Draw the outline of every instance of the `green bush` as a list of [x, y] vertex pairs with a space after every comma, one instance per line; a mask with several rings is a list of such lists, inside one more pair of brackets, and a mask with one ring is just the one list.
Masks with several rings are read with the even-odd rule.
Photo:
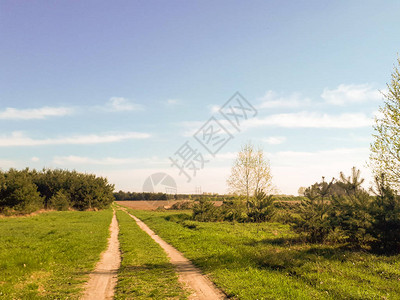
[[196, 202], [193, 206], [193, 218], [194, 220], [203, 222], [210, 221], [216, 221], [221, 218], [218, 212], [217, 209], [212, 201], [206, 198], [201, 198], [200, 200]]
[[273, 216], [275, 212], [274, 202], [274, 198], [271, 194], [267, 196], [262, 190], [258, 190], [254, 197], [250, 198], [248, 204], [249, 209], [248, 216], [250, 221], [255, 222], [262, 222], [269, 221]]
[[371, 232], [376, 241], [374, 244], [375, 248], [387, 252], [400, 252], [400, 198], [393, 189], [392, 190], [386, 181], [384, 175], [375, 178], [376, 190], [376, 198], [371, 207], [371, 213], [373, 217], [372, 228]]
[[246, 205], [244, 199], [239, 198], [235, 198], [235, 199], [224, 200], [220, 209], [221, 216], [223, 220], [228, 221], [245, 222], [248, 218]]
[[349, 196], [333, 196], [331, 202], [330, 216], [329, 216], [332, 228], [336, 228], [342, 232], [345, 237], [343, 240], [357, 246], [368, 245], [373, 239], [370, 233], [372, 225], [373, 219], [371, 215], [371, 209], [372, 199], [365, 191], [359, 191], [357, 194]]
[[299, 218], [294, 220], [295, 222], [292, 227], [297, 232], [305, 234], [308, 241], [311, 242], [323, 242], [331, 230], [331, 223], [329, 217], [329, 203], [325, 200], [317, 198], [311, 199], [306, 199], [302, 201], [300, 206], [299, 213]]
[[0, 185], [0, 210], [9, 212], [13, 211], [24, 214], [33, 212], [43, 207], [43, 200], [38, 191], [37, 190], [37, 186], [33, 183], [28, 168], [22, 171], [18, 171], [14, 169], [11, 169], [7, 172], [2, 174], [1, 179], [2, 183]]
[[59, 211], [64, 211], [69, 209], [70, 205], [70, 200], [68, 196], [64, 191], [61, 190], [59, 191], [49, 199], [48, 204], [48, 208], [55, 209]]

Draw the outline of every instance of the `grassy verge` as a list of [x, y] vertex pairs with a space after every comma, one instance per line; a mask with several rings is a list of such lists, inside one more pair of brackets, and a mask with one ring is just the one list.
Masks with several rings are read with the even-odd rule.
[[88, 274], [94, 267], [95, 263], [99, 260], [100, 254], [106, 247], [109, 234], [108, 230], [112, 215], [112, 209], [96, 212], [47, 212], [36, 216], [12, 218], [0, 218], [0, 299], [78, 299], [84, 283], [88, 278]]
[[323, 245], [313, 245], [301, 243], [287, 225], [276, 223], [252, 224], [239, 224], [225, 222], [217, 223], [203, 223], [187, 220], [188, 214], [170, 211], [166, 212], [135, 211], [134, 214], [145, 222], [161, 237], [181, 251], [207, 274], [209, 274], [212, 280], [230, 296], [244, 299], [400, 299], [400, 256], [377, 256], [371, 253], [348, 251], [337, 246]]
[[170, 263], [165, 253], [160, 246], [153, 241], [146, 233], [141, 230], [133, 219], [124, 212], [117, 210], [117, 217], [119, 222], [120, 232], [119, 237], [122, 254], [122, 263], [118, 275], [118, 281], [116, 289], [115, 299], [186, 299], [186, 293], [179, 284], [177, 275], [174, 268]]

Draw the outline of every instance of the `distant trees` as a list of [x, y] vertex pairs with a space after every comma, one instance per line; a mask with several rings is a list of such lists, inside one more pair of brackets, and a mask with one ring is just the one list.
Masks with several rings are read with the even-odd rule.
[[398, 58], [397, 63], [391, 76], [391, 82], [387, 84], [388, 92], [383, 95], [385, 100], [383, 105], [379, 111], [381, 116], [375, 118], [375, 124], [374, 128], [375, 132], [374, 137], [374, 141], [371, 145], [371, 153], [370, 158], [372, 167], [376, 176], [380, 176], [381, 174], [385, 174], [385, 179], [390, 183], [393, 188], [398, 189], [400, 188], [400, 72], [398, 66], [400, 66], [400, 58]]
[[272, 191], [273, 187], [272, 182], [272, 177], [268, 159], [264, 155], [263, 150], [259, 148], [257, 150], [250, 142], [242, 146], [240, 153], [239, 152], [231, 170], [231, 174], [227, 181], [230, 191], [235, 194], [245, 196], [246, 198], [247, 208], [249, 205], [250, 197], [254, 195], [259, 190], [267, 193]]
[[19, 171], [11, 168], [8, 172], [0, 172], [0, 212], [5, 213], [29, 213], [42, 208], [50, 209], [65, 210], [72, 208], [80, 210], [93, 209], [101, 209], [109, 206], [114, 199], [113, 194], [114, 186], [108, 183], [107, 179], [90, 174], [84, 174], [73, 171], [45, 169], [41, 171], [31, 170], [27, 169]]

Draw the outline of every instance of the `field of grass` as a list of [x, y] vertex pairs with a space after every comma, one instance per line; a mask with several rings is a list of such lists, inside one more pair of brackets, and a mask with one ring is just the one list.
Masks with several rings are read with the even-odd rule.
[[162, 212], [134, 211], [135, 215], [141, 219], [159, 235], [182, 252], [206, 273], [221, 288], [230, 296], [244, 299], [400, 299], [400, 256], [378, 256], [370, 253], [346, 250], [337, 246], [303, 244], [292, 231], [289, 226], [277, 223], [243, 224], [223, 222], [217, 223], [204, 223], [187, 220], [189, 213], [173, 211]]
[[106, 248], [112, 214], [112, 209], [95, 212], [48, 212], [28, 217], [0, 218], [0, 299], [78, 299], [83, 287], [83, 283], [88, 279], [88, 275], [100, 257], [100, 253]]
[[126, 213], [118, 210], [117, 214], [120, 230], [119, 238], [122, 255], [122, 264], [118, 274], [118, 281], [116, 289], [115, 299], [186, 299], [187, 294], [182, 288], [178, 281], [178, 277], [172, 264], [170, 264], [166, 254], [158, 244], [152, 240], [150, 236], [139, 228], [135, 221]]

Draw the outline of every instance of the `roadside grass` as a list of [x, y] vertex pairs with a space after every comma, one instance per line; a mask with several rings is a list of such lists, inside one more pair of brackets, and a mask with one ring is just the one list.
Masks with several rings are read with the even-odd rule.
[[112, 214], [112, 209], [95, 212], [48, 212], [28, 217], [17, 217], [0, 218], [0, 299], [78, 299], [81, 294], [84, 282], [88, 280], [88, 275], [99, 259], [102, 251], [106, 248]]
[[223, 222], [213, 223], [188, 220], [190, 212], [174, 211], [159, 212], [153, 211], [129, 211], [142, 220], [166, 241], [182, 252], [209, 276], [228, 296], [241, 299], [400, 299], [400, 255], [392, 256], [380, 256], [365, 252], [348, 250], [342, 247], [322, 244], [307, 244], [302, 242], [297, 234], [293, 233], [288, 225], [277, 223], [248, 224]]
[[139, 228], [134, 219], [125, 212], [117, 210], [117, 217], [119, 224], [120, 231], [119, 236], [121, 252], [122, 252], [122, 262], [118, 274], [118, 281], [115, 294], [115, 299], [186, 299], [187, 293], [182, 288], [179, 282], [174, 266], [170, 264], [166, 254], [158, 244], [152, 240], [150, 236]]

